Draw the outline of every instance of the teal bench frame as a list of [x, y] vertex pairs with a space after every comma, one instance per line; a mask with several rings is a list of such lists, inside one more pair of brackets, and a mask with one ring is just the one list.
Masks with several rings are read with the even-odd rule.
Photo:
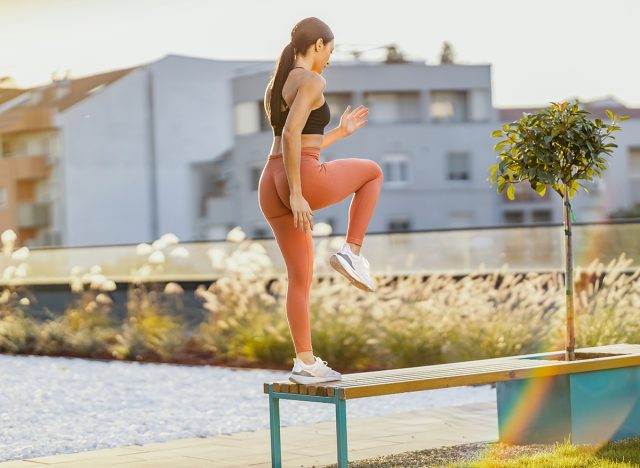
[[346, 400], [339, 398], [339, 392], [335, 392], [334, 397], [329, 397], [276, 392], [273, 388], [273, 383], [268, 383], [271, 442], [272, 467], [277, 468], [281, 468], [282, 464], [281, 457], [281, 449], [280, 426], [279, 403], [280, 399], [284, 399], [335, 404], [336, 420], [338, 467], [347, 467], [348, 460], [347, 453]]
[[[561, 378], [580, 373], [587, 381], [613, 369], [629, 368], [633, 372], [640, 369], [640, 344], [622, 344], [576, 349], [576, 353], [599, 354], [605, 357], [564, 362], [556, 359], [564, 355], [563, 351], [546, 352], [437, 365], [431, 365], [372, 372], [357, 373], [343, 375], [343, 380], [309, 385], [296, 384], [286, 381], [264, 383], [264, 391], [269, 397], [271, 456], [273, 468], [282, 468], [279, 401], [284, 399], [335, 404], [338, 468], [348, 468], [346, 409], [346, 399], [359, 398], [450, 387], [496, 383], [498, 398], [498, 422], [501, 435], [503, 441], [503, 422], [507, 414], [505, 408], [512, 404], [512, 400], [500, 396], [514, 385], [520, 385], [528, 379]], [[636, 402], [638, 413], [640, 417], [640, 394], [635, 395], [635, 386], [627, 391]], [[295, 392], [285, 392], [277, 390], [283, 384], [295, 388]], [[631, 432], [640, 434], [640, 422], [631, 428]], [[594, 400], [607, 405], [612, 397], [605, 395], [603, 400]], [[637, 388], [640, 388], [640, 372], [638, 372]], [[375, 382], [375, 376], [382, 376], [381, 382]], [[396, 381], [389, 381], [388, 376], [396, 377]], [[543, 421], [543, 430], [550, 425]], [[326, 393], [326, 396], [315, 394], [319, 391]], [[544, 413], [540, 419], [550, 419]], [[563, 413], [562, 418], [571, 417]], [[551, 426], [557, 426], [553, 420]], [[362, 374], [370, 374], [363, 378]]]

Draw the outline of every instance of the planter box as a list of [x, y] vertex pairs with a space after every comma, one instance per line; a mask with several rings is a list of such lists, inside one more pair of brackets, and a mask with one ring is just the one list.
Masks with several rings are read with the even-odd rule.
[[[551, 376], [497, 382], [497, 393], [499, 436], [501, 442], [515, 444], [553, 443], [567, 440], [575, 444], [599, 444], [607, 441], [640, 436], [640, 365]], [[624, 354], [576, 352], [576, 360], [586, 361], [613, 356], [624, 356]], [[534, 359], [564, 361], [564, 353], [543, 353], [539, 355], [529, 355], [521, 359]]]

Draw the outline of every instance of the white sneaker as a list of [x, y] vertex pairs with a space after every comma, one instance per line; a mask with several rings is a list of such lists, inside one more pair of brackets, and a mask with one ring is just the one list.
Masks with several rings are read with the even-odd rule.
[[349, 245], [346, 242], [339, 251], [330, 257], [330, 263], [333, 268], [344, 276], [358, 288], [370, 292], [376, 291], [375, 285], [369, 275], [369, 262], [362, 254], [358, 256], [353, 253]]
[[294, 366], [289, 376], [289, 380], [295, 383], [306, 384], [310, 384], [329, 381], [341, 380], [341, 374], [327, 366], [327, 361], [323, 361], [317, 356], [315, 356], [315, 362], [310, 365], [305, 364], [301, 359], [294, 357]]

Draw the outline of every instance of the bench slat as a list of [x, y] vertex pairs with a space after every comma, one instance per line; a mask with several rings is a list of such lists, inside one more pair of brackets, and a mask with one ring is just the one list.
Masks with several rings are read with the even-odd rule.
[[342, 381], [355, 384], [366, 383], [374, 383], [380, 381], [385, 381], [402, 379], [431, 378], [451, 375], [455, 375], [461, 373], [478, 373], [493, 370], [508, 370], [520, 368], [538, 367], [548, 365], [547, 361], [537, 360], [514, 360], [501, 363], [496, 363], [492, 365], [486, 365], [480, 366], [476, 364], [452, 368], [448, 368], [436, 370], [428, 369], [412, 372], [405, 372], [389, 373], [381, 376], [361, 377], [360, 374], [348, 374], [344, 375]]
[[[622, 343], [596, 347], [575, 349], [581, 353], [617, 353], [622, 355], [604, 357], [592, 360], [563, 361], [550, 358], [564, 356], [564, 351], [540, 353], [424, 366], [347, 374], [343, 375], [342, 380], [308, 385], [298, 384], [288, 381], [273, 382], [274, 390], [283, 393], [333, 397], [338, 390], [341, 398], [357, 398], [405, 392], [468, 385], [476, 385], [537, 376], [548, 376], [610, 368], [622, 367], [640, 364], [640, 345]], [[527, 357], [544, 357], [548, 359], [527, 359]], [[268, 384], [264, 384], [264, 391], [268, 394]]]
[[609, 369], [640, 365], [640, 354], [611, 357], [584, 361], [545, 361], [547, 365], [525, 368], [484, 372], [465, 375], [460, 375], [428, 379], [393, 382], [355, 386], [344, 386], [341, 381], [334, 385], [339, 392], [342, 398], [349, 399], [405, 392], [458, 386], [483, 384], [534, 377], [544, 377], [603, 369]]
[[[543, 366], [548, 365], [544, 362], [531, 360], [519, 361], [514, 360], [501, 363], [496, 363], [490, 366], [479, 366], [467, 363], [467, 366], [444, 369], [435, 372], [427, 367], [421, 368], [423, 370], [412, 372], [405, 372], [387, 373], [382, 376], [363, 378], [359, 376], [362, 374], [345, 374], [337, 386], [335, 382], [317, 383], [313, 385], [308, 385], [285, 382], [275, 383], [280, 385], [276, 391], [285, 392], [293, 386], [297, 386], [296, 390], [288, 393], [295, 393], [315, 395], [323, 388], [338, 386], [342, 387], [375, 384], [405, 380], [413, 380], [434, 378], [452, 376], [450, 375], [472, 374], [497, 370], [512, 370], [518, 368], [525, 368]], [[309, 393], [311, 391], [316, 393]]]

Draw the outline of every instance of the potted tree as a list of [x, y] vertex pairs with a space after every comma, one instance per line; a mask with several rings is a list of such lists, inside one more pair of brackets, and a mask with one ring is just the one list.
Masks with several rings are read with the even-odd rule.
[[[578, 359], [596, 359], [608, 354], [586, 353], [575, 353], [575, 322], [573, 290], [572, 217], [575, 222], [571, 199], [581, 186], [588, 191], [580, 182], [586, 180], [592, 181], [594, 176], [600, 177], [607, 166], [604, 155], [610, 155], [616, 146], [613, 132], [622, 129], [616, 123], [630, 118], [626, 116], [619, 117], [607, 109], [611, 123], [606, 123], [598, 118], [591, 120], [587, 111], [580, 108], [578, 103], [556, 103], [535, 113], [523, 113], [523, 117], [491, 133], [492, 137], [502, 139], [493, 148], [501, 162], [490, 167], [491, 175], [487, 180], [501, 193], [506, 189], [509, 200], [515, 200], [515, 185], [527, 179], [537, 195], [544, 196], [549, 185], [563, 200], [565, 258], [566, 316], [565, 349], [564, 355], [527, 357], [571, 361]], [[589, 443], [603, 437], [593, 433], [589, 416], [589, 408], [583, 407], [594, 382], [605, 378], [620, 383], [620, 388], [614, 392], [622, 398], [629, 393], [628, 383], [640, 384], [640, 373], [637, 368], [591, 372], [499, 382], [497, 386], [500, 437], [503, 441], [521, 443], [542, 443], [562, 440], [569, 436], [574, 442]], [[546, 390], [539, 393], [537, 402], [529, 401], [527, 422], [520, 421], [517, 431], [509, 430], [509, 422], [523, 395], [537, 385]], [[628, 430], [606, 435], [610, 439], [620, 438]], [[591, 428], [586, 435], [576, 426], [578, 422]]]
[[609, 110], [605, 110], [611, 119], [611, 124], [604, 123], [601, 119], [589, 120], [587, 111], [579, 108], [578, 103], [557, 103], [535, 114], [524, 113], [522, 118], [492, 132], [492, 137], [505, 138], [494, 146], [494, 151], [499, 151], [500, 162], [490, 167], [491, 175], [488, 179], [492, 185], [498, 184], [498, 194], [506, 189], [509, 200], [515, 200], [515, 184], [528, 179], [531, 186], [540, 196], [544, 196], [549, 184], [563, 201], [565, 248], [566, 320], [565, 359], [575, 360], [575, 341], [573, 295], [573, 261], [571, 216], [575, 219], [570, 200], [581, 185], [588, 194], [588, 189], [580, 184], [581, 180], [593, 181], [593, 175], [601, 176], [606, 167], [606, 161], [602, 155], [610, 155], [617, 145], [606, 140], [614, 140], [613, 132], [621, 129], [615, 122], [627, 120], [627, 116], [618, 117]]

